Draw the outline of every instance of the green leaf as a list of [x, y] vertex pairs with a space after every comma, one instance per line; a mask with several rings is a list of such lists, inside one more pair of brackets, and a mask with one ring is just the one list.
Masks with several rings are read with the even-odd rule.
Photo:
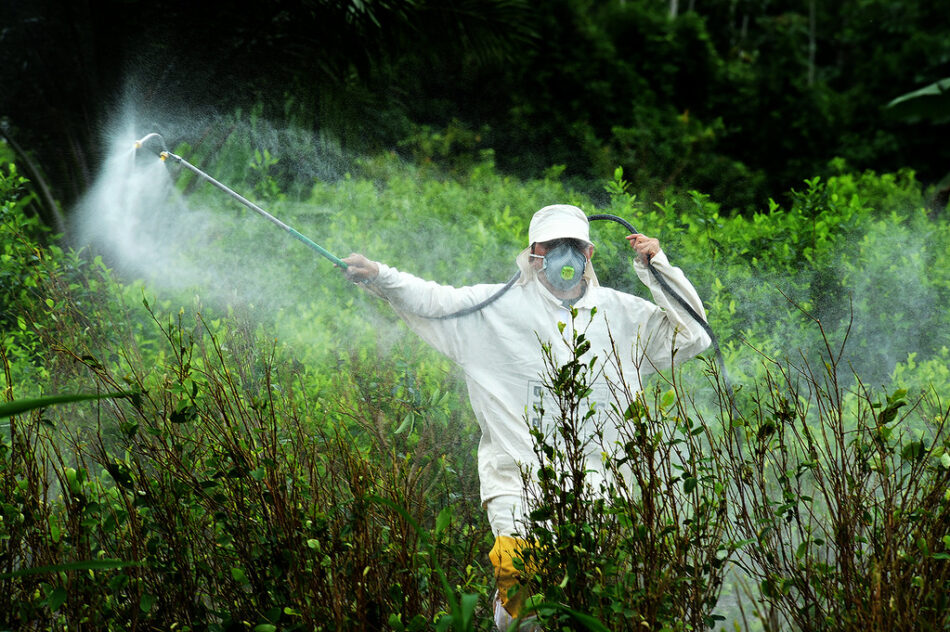
[[405, 431], [409, 428], [414, 418], [413, 413], [409, 412], [406, 416], [402, 423], [400, 425], [395, 431], [395, 434], [400, 434]]
[[58, 610], [65, 602], [67, 598], [67, 594], [65, 589], [61, 587], [57, 587], [48, 597], [47, 604], [51, 611], [54, 612]]
[[908, 121], [929, 120], [935, 123], [950, 120], [950, 77], [934, 82], [914, 91], [902, 95], [889, 102], [886, 106], [893, 114]]
[[672, 389], [664, 393], [661, 403], [661, 408], [669, 408], [675, 401], [675, 393]]
[[241, 584], [245, 584], [249, 582], [248, 581], [244, 570], [238, 567], [233, 567], [230, 571], [232, 578], [237, 582]]
[[804, 557], [808, 551], [808, 541], [803, 541], [798, 546], [795, 554], [796, 558], [800, 559]]
[[609, 629], [601, 622], [597, 619], [589, 615], [570, 608], [559, 603], [551, 602], [532, 602], [529, 598], [528, 602], [532, 607], [528, 607], [526, 602], [525, 611], [541, 611], [546, 609], [557, 610], [561, 611], [569, 615], [575, 622], [579, 623], [591, 632], [609, 632]]
[[154, 605], [157, 600], [157, 596], [151, 594], [145, 593], [142, 597], [140, 601], [139, 607], [142, 612], [146, 613], [150, 612]]
[[445, 530], [445, 529], [450, 523], [452, 516], [452, 511], [451, 507], [445, 507], [440, 512], [436, 520], [435, 533], [438, 534]]
[[254, 632], [276, 632], [277, 626], [273, 624], [257, 624], [253, 629]]
[[688, 477], [684, 479], [683, 485], [684, 493], [690, 493], [696, 488], [697, 484], [697, 477]]
[[122, 398], [131, 397], [135, 394], [131, 392], [117, 392], [104, 394], [80, 394], [49, 396], [44, 397], [18, 400], [0, 404], [0, 418], [21, 414], [28, 411], [57, 404], [113, 398]]
[[259, 467], [250, 471], [250, 476], [254, 479], [258, 481], [263, 480], [266, 475], [266, 469], [263, 467]]
[[401, 620], [401, 614], [397, 613], [390, 613], [388, 620], [388, 624], [390, 628], [396, 632], [403, 632], [405, 629], [405, 627]]
[[474, 613], [478, 604], [478, 595], [473, 593], [463, 593], [460, 599], [460, 610], [462, 630], [473, 630]]

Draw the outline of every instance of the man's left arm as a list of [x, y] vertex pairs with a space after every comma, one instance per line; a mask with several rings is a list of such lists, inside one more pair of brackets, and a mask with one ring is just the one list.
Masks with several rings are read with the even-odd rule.
[[661, 276], [672, 291], [679, 295], [695, 314], [705, 321], [706, 315], [702, 302], [695, 289], [680, 269], [671, 265], [666, 255], [660, 248], [657, 240], [636, 235], [640, 240], [631, 239], [631, 246], [639, 253], [634, 266], [639, 278], [650, 289], [655, 303], [660, 309], [653, 312], [648, 320], [645, 331], [641, 331], [641, 339], [645, 341], [644, 352], [656, 369], [668, 368], [675, 360], [684, 361], [702, 352], [711, 344], [711, 340], [702, 324], [659, 283], [644, 260], [648, 258], [649, 264]]

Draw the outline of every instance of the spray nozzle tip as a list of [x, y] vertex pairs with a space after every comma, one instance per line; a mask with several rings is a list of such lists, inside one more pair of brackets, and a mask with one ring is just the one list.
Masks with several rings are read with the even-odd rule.
[[162, 151], [167, 151], [166, 145], [162, 136], [157, 133], [153, 132], [136, 141], [133, 146], [135, 150], [147, 147], [155, 153], [160, 155]]

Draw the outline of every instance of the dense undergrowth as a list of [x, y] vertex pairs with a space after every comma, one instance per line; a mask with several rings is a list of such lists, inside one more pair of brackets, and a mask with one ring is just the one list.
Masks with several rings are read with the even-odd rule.
[[[474, 453], [478, 435], [459, 373], [403, 330], [391, 313], [262, 221], [238, 216], [207, 188], [192, 191], [186, 203], [215, 221], [137, 281], [120, 255], [65, 248], [29, 216], [26, 184], [8, 163], [0, 176], [1, 349], [6, 400], [59, 393], [134, 392], [137, 396], [44, 408], [0, 420], [0, 629], [226, 630], [490, 629], [491, 536], [479, 506]], [[626, 483], [594, 491], [572, 467], [571, 442], [589, 368], [610, 359], [582, 357], [583, 337], [564, 340], [577, 354], [568, 371], [552, 365], [547, 385], [560, 399], [561, 439], [537, 436], [539, 454], [556, 466], [537, 491], [539, 511], [527, 528], [538, 545], [527, 582], [542, 623], [550, 629], [699, 629], [720, 619], [750, 629], [946, 629], [950, 580], [950, 460], [947, 418], [950, 266], [947, 215], [926, 213], [914, 174], [849, 174], [806, 182], [788, 205], [743, 218], [695, 191], [648, 207], [635, 199], [618, 172], [607, 209], [659, 238], [697, 287], [725, 353], [728, 377], [707, 357], [655, 378], [643, 396], [617, 399], [611, 416], [625, 430], [615, 466], [631, 473]], [[242, 183], [283, 218], [336, 251], [359, 250], [425, 277], [459, 285], [508, 277], [532, 211], [554, 200], [594, 206], [554, 180], [519, 182], [499, 176], [488, 160], [453, 179], [382, 156], [362, 163], [349, 175], [291, 190], [272, 172], [282, 157], [244, 147], [229, 147], [225, 163], [205, 165], [230, 184]], [[594, 227], [601, 282], [640, 293], [614, 227]], [[735, 405], [727, 400], [726, 378], [737, 388]], [[189, 284], [167, 278], [188, 269]]]

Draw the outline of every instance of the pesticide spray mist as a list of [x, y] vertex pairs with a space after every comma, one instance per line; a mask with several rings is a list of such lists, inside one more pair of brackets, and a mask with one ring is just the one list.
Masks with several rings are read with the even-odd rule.
[[[97, 181], [74, 212], [76, 240], [104, 254], [108, 263], [130, 278], [142, 278], [151, 292], [200, 293], [202, 302], [226, 306], [238, 304], [263, 306], [269, 320], [292, 311], [295, 325], [281, 332], [307, 347], [360, 345], [359, 339], [346, 334], [357, 318], [372, 320], [364, 329], [383, 336], [399, 335], [388, 310], [371, 307], [363, 292], [355, 291], [332, 265], [206, 183], [192, 183], [172, 164], [164, 163], [151, 153], [136, 155], [132, 143], [156, 126], [144, 127], [128, 116], [121, 132], [110, 136], [110, 154]], [[458, 219], [496, 202], [497, 190], [482, 197], [480, 191], [446, 188], [439, 207], [452, 207], [453, 216], [428, 213], [425, 228], [401, 215], [411, 205], [433, 204], [413, 197], [426, 194], [403, 183], [391, 187], [391, 199], [381, 199], [377, 182], [345, 186], [342, 200], [315, 199], [309, 190], [315, 181], [342, 177], [347, 163], [323, 141], [303, 132], [271, 129], [259, 120], [222, 119], [158, 128], [170, 145], [213, 137], [187, 156], [214, 157], [207, 145], [224, 148], [222, 161], [212, 161], [207, 171], [343, 257], [354, 249], [443, 283], [500, 281], [510, 276], [512, 259], [522, 245], [486, 231], [479, 221], [459, 224]], [[851, 288], [855, 301], [847, 366], [880, 382], [927, 337], [943, 333], [934, 282], [928, 280], [925, 234], [908, 228], [897, 230], [873, 229], [861, 243], [842, 245], [842, 263], [830, 273], [838, 287]], [[735, 321], [747, 323], [753, 339], [777, 358], [813, 357], [823, 351], [814, 335], [804, 338], [801, 317], [782, 295], [796, 299], [796, 288], [812, 288], [818, 279], [804, 267], [796, 278], [762, 278], [752, 269], [726, 280], [729, 292], [737, 301]], [[729, 345], [728, 366], [738, 387], [763, 359], [757, 353], [721, 336], [721, 343]], [[716, 399], [696, 362], [687, 367], [695, 406], [717, 411]], [[906, 311], [908, 327], [896, 336], [891, 321], [880, 316]], [[344, 315], [351, 322], [341, 325], [334, 312], [355, 301], [366, 301]], [[831, 338], [839, 340], [850, 319], [839, 314]], [[700, 264], [672, 257], [689, 274]], [[537, 207], [512, 209], [527, 219]], [[296, 192], [284, 198], [274, 190]], [[730, 617], [728, 603], [719, 610]], [[650, 235], [651, 226], [637, 226]], [[714, 328], [718, 314], [710, 313]], [[450, 268], [457, 277], [444, 276]]]
[[[133, 144], [142, 133], [132, 122], [123, 126], [124, 132], [110, 136], [110, 150], [97, 180], [74, 210], [73, 239], [103, 255], [109, 264], [127, 277], [142, 278], [152, 290], [178, 292], [193, 289], [205, 302], [222, 306], [236, 303], [254, 303], [286, 308], [308, 285], [299, 273], [299, 259], [286, 235], [174, 162], [161, 159], [154, 147], [133, 148]], [[190, 125], [185, 129], [172, 129], [169, 138], [212, 137], [223, 127], [227, 129], [225, 153], [245, 154], [248, 166], [229, 167], [229, 175], [244, 182], [255, 178], [277, 188], [268, 169], [278, 163], [281, 139], [258, 121], [252, 130], [233, 121]], [[309, 161], [295, 160], [295, 165], [304, 177], [328, 170], [313, 167], [320, 155], [314, 151]], [[291, 206], [275, 194], [273, 204], [287, 211]], [[333, 270], [330, 263], [324, 262], [328, 277]], [[310, 271], [317, 272], [319, 262], [314, 260]], [[333, 212], [327, 209], [314, 209], [316, 214]], [[244, 152], [234, 149], [235, 144], [245, 146]]]
[[175, 189], [165, 164], [155, 156], [143, 157], [124, 137], [113, 146], [97, 180], [80, 202], [73, 214], [76, 221], [74, 233], [79, 243], [92, 245], [112, 263], [131, 275], [139, 276], [161, 284], [170, 282], [184, 286], [192, 283], [193, 270], [182, 270], [176, 263], [186, 246], [199, 249], [208, 245], [194, 240], [208, 234], [207, 217], [199, 211], [190, 210]]
[[[354, 187], [344, 188], [339, 200], [312, 196], [313, 183], [340, 180], [351, 164], [329, 140], [299, 130], [275, 129], [256, 116], [162, 117], [163, 125], [142, 125], [134, 114], [125, 114], [119, 129], [107, 138], [110, 150], [99, 177], [73, 214], [78, 243], [92, 245], [113, 267], [159, 291], [197, 293], [203, 302], [223, 306], [238, 304], [265, 306], [270, 312], [307, 311], [302, 306], [328, 297], [338, 304], [363, 295], [344, 284], [333, 266], [217, 190], [149, 151], [134, 152], [133, 143], [148, 131], [159, 130], [170, 144], [185, 143], [184, 156], [340, 256], [355, 250], [434, 280], [455, 285], [502, 281], [511, 275], [511, 258], [523, 244], [505, 242], [456, 221], [484, 205], [477, 191], [450, 191], [442, 194], [457, 217], [446, 217], [443, 208], [400, 218], [399, 209], [418, 203], [404, 190], [380, 195], [379, 184], [361, 200], [352, 200]], [[875, 384], [885, 383], [896, 366], [944, 330], [936, 325], [937, 282], [928, 278], [926, 234], [904, 225], [898, 228], [873, 228], [860, 242], [840, 245], [841, 262], [826, 270], [810, 270], [806, 262], [793, 278], [761, 278], [762, 272], [749, 267], [738, 273], [734, 258], [722, 261], [730, 270], [728, 293], [734, 298], [734, 321], [747, 324], [719, 341], [727, 345], [752, 332], [752, 344], [772, 357], [812, 358], [824, 351], [813, 330], [785, 298], [814, 304], [815, 288], [822, 283], [837, 293], [850, 290], [853, 302], [838, 301], [840, 314], [819, 313], [833, 341], [839, 340], [854, 310], [845, 364]], [[751, 350], [730, 356], [737, 378], [754, 374], [763, 357]], [[899, 332], [885, 316], [904, 312], [907, 317]], [[643, 293], [632, 274], [618, 289]], [[670, 256], [691, 276], [691, 262], [677, 258], [675, 250]], [[607, 240], [616, 236], [602, 226], [596, 231]], [[438, 262], [446, 262], [456, 276], [446, 276]], [[375, 318], [381, 310], [368, 310], [358, 316]], [[426, 244], [424, 258], [411, 244]], [[515, 209], [526, 218], [534, 208]], [[674, 236], [660, 235], [661, 241], [674, 242]], [[713, 325], [724, 316], [710, 313]], [[394, 330], [380, 323], [379, 331]], [[651, 226], [637, 226], [649, 234]]]

